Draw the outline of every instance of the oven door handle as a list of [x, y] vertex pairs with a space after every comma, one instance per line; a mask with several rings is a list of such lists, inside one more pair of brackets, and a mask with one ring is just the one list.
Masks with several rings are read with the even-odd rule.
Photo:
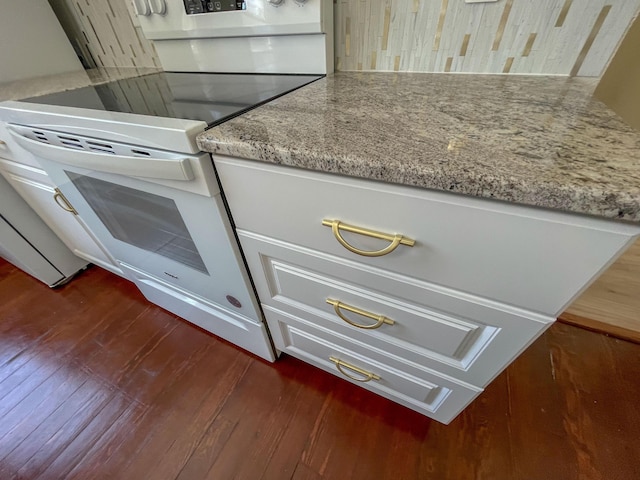
[[36, 141], [24, 136], [8, 125], [7, 129], [15, 141], [27, 151], [43, 159], [63, 164], [101, 172], [146, 178], [189, 181], [195, 178], [188, 158], [162, 159], [147, 157], [138, 157], [102, 154], [83, 150], [70, 149]]

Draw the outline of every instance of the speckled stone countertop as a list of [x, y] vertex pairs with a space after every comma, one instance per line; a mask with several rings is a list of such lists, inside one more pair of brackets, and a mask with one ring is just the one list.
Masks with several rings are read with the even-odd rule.
[[141, 76], [162, 71], [158, 68], [120, 68], [112, 67], [88, 70], [84, 70], [35, 78], [4, 83], [0, 83], [0, 101], [9, 100], [15, 100], [78, 88], [91, 85], [96, 85], [114, 80]]
[[390, 73], [351, 73], [341, 72], [318, 81], [205, 132], [198, 137], [200, 148], [209, 152], [316, 170], [501, 200], [640, 223], [640, 133], [628, 126], [607, 107], [591, 96], [596, 83], [592, 80], [557, 77], [461, 75]]

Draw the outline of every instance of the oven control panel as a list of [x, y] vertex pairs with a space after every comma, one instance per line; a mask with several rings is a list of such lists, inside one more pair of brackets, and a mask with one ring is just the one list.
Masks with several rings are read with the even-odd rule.
[[[190, 42], [208, 39], [233, 38], [232, 42], [241, 37], [258, 37], [275, 36], [292, 37], [278, 39], [279, 42], [290, 42], [301, 49], [300, 38], [291, 36], [302, 35], [322, 34], [333, 28], [333, 0], [135, 0], [141, 5], [165, 5], [163, 14], [142, 13], [138, 8], [138, 19], [145, 36], [151, 40], [185, 40]], [[268, 43], [259, 52], [272, 51], [274, 47], [273, 43]], [[228, 46], [224, 46], [224, 53], [233, 57]], [[263, 55], [255, 51], [251, 50], [250, 55]], [[193, 45], [188, 48], [187, 54], [195, 49]], [[172, 48], [177, 45], [172, 42], [167, 48]], [[228, 14], [218, 14], [224, 11]]]
[[246, 0], [183, 0], [186, 13], [188, 15], [207, 13], [222, 12], [241, 10], [246, 10]]

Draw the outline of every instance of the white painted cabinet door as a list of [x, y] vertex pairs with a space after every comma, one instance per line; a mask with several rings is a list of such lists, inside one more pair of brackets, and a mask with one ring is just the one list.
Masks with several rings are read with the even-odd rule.
[[3, 169], [4, 175], [13, 187], [67, 246], [72, 251], [78, 256], [117, 274], [122, 275], [121, 271], [103, 248], [75, 215], [62, 209], [55, 201], [53, 197], [55, 191], [53, 186], [44, 183], [32, 177], [37, 177], [38, 173], [30, 169], [29, 174], [32, 179]]

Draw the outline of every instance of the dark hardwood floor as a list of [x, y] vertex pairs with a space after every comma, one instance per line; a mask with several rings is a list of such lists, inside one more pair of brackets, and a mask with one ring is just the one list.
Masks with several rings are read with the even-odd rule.
[[96, 267], [54, 291], [0, 259], [0, 479], [204, 479], [395, 479], [524, 479], [580, 479], [627, 480], [640, 479], [640, 345], [556, 323], [447, 427], [287, 356], [273, 365], [262, 361], [148, 304], [130, 283]]

